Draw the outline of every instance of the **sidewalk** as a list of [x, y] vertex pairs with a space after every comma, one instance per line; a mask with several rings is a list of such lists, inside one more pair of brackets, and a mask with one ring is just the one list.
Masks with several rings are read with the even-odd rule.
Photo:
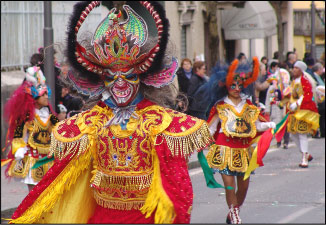
[[[9, 180], [4, 177], [5, 166], [1, 168], [1, 218], [10, 218], [12, 214], [18, 206], [21, 203], [28, 193], [28, 189], [27, 185], [21, 182], [14, 179], [13, 180], [12, 178], [10, 182], [7, 181]], [[197, 158], [197, 152], [194, 152], [189, 159], [189, 161], [188, 166], [189, 170], [200, 167], [200, 165]], [[276, 142], [274, 138], [273, 140], [270, 147], [271, 148], [277, 147], [276, 146]], [[204, 155], [206, 155], [208, 151], [209, 150], [204, 150]], [[1, 220], [1, 223], [7, 223], [7, 221]]]

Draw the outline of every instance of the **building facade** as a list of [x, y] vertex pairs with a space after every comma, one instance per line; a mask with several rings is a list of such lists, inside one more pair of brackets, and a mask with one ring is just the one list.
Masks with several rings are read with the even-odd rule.
[[[311, 1], [293, 1], [294, 19], [294, 46], [296, 50], [299, 59], [303, 59], [305, 52], [311, 52]], [[315, 18], [315, 37], [316, 55], [316, 59], [320, 59], [321, 55], [325, 52], [325, 1], [314, 1], [316, 9]]]

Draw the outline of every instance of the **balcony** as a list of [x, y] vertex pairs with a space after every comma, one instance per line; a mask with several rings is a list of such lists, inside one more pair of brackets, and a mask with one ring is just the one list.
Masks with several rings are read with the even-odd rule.
[[[309, 36], [311, 35], [311, 10], [295, 10], [294, 13], [294, 35], [298, 35]], [[315, 34], [325, 36], [325, 27], [321, 20], [318, 16], [316, 11], [315, 22]], [[325, 19], [325, 10], [321, 11], [319, 11], [319, 15], [321, 16], [324, 21]]]

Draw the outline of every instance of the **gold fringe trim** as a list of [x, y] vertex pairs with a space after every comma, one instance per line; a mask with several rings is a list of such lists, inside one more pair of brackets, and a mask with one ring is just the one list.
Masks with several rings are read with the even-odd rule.
[[121, 200], [111, 199], [110, 200], [102, 198], [95, 190], [94, 192], [94, 199], [95, 199], [97, 204], [104, 208], [114, 209], [121, 210], [133, 210], [131, 209], [139, 210], [144, 204], [145, 200], [138, 200], [128, 199], [125, 201]]
[[251, 154], [252, 148], [232, 148], [225, 146], [213, 144], [210, 148], [209, 151], [206, 156], [208, 164], [211, 168], [213, 168], [221, 170], [226, 169], [227, 165], [231, 172], [232, 171], [241, 172], [245, 172], [248, 168], [249, 161], [251, 157]]
[[201, 125], [198, 129], [193, 132], [181, 137], [168, 135], [164, 132], [160, 135], [166, 140], [168, 147], [170, 150], [173, 156], [179, 156], [189, 157], [195, 150], [199, 151], [209, 145], [213, 141], [211, 136], [209, 130], [207, 123], [203, 120]]
[[51, 145], [50, 150], [48, 156], [50, 156], [54, 155], [55, 158], [59, 158], [60, 160], [70, 154], [73, 153], [70, 157], [71, 158], [77, 153], [77, 158], [81, 154], [85, 152], [89, 143], [88, 135], [84, 134], [80, 139], [70, 142], [63, 142], [59, 141], [55, 138], [53, 134], [51, 136]]
[[144, 206], [140, 209], [143, 214], [146, 214], [144, 218], [149, 218], [156, 208], [154, 223], [172, 223], [176, 215], [175, 209], [173, 204], [164, 190], [162, 183], [160, 171], [160, 163], [156, 152], [153, 147], [152, 151], [154, 170], [153, 182], [151, 186], [145, 202]]
[[[91, 165], [92, 149], [90, 149], [79, 157], [74, 157], [60, 174], [51, 183], [39, 196], [29, 208], [23, 213], [21, 217], [10, 221], [9, 223], [23, 223], [30, 224], [37, 221], [43, 213], [48, 212], [53, 208], [56, 202], [65, 191], [69, 191], [71, 187], [76, 181], [79, 175], [86, 169]], [[94, 148], [94, 145], [90, 145], [90, 148]], [[93, 140], [90, 141], [93, 143]]]
[[122, 189], [128, 191], [139, 191], [144, 189], [149, 188], [152, 182], [153, 172], [146, 174], [138, 176], [122, 176], [118, 174], [116, 175], [109, 175], [104, 173], [100, 171], [97, 171], [93, 182], [92, 184], [98, 187], [100, 187], [100, 189]]

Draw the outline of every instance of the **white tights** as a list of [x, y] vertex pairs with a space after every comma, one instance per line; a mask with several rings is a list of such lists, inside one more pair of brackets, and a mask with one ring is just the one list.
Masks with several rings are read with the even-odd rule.
[[291, 138], [295, 143], [302, 153], [307, 153], [308, 151], [308, 141], [307, 134], [302, 134], [298, 133], [294, 134], [291, 133]]

